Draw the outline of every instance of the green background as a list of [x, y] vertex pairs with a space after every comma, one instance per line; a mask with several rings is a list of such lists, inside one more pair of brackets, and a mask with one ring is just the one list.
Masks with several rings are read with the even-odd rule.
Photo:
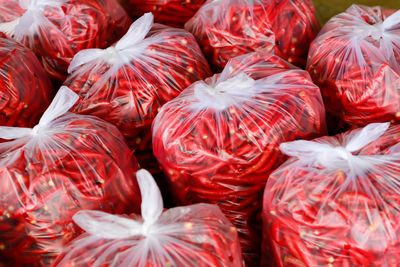
[[361, 4], [370, 6], [374, 6], [378, 5], [387, 8], [396, 9], [400, 9], [400, 0], [313, 0], [319, 16], [321, 22], [324, 23], [335, 14], [342, 12], [348, 8], [352, 4]]

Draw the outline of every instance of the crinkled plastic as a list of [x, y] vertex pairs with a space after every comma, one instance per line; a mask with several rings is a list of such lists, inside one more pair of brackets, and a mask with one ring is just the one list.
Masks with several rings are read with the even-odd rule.
[[179, 27], [183, 27], [186, 22], [190, 19], [206, 0], [139, 0], [118, 0], [125, 9], [131, 17], [137, 18], [148, 12], [153, 12], [155, 22], [160, 23], [171, 26]]
[[[264, 197], [264, 247], [268, 246], [267, 242], [268, 238], [273, 247], [278, 266], [398, 266], [400, 259], [400, 191], [399, 183], [400, 134], [400, 126], [389, 127], [389, 123], [373, 123], [362, 129], [353, 130], [336, 136], [319, 138], [312, 141], [297, 141], [281, 144], [281, 151], [291, 157], [288, 161], [271, 174], [266, 187]], [[269, 262], [264, 262], [267, 267]]]
[[8, 266], [49, 266], [65, 244], [80, 233], [80, 229], [72, 222], [72, 216], [81, 209], [97, 209], [115, 213], [139, 212], [140, 197], [135, 175], [138, 166], [122, 136], [114, 126], [94, 117], [67, 113], [77, 100], [79, 96], [63, 86], [35, 128], [0, 127], [0, 138], [11, 140], [0, 144], [0, 258], [10, 260]]
[[0, 0], [0, 31], [31, 48], [38, 56], [41, 60], [46, 70], [51, 77], [62, 82], [66, 76], [68, 66], [74, 55], [80, 50], [90, 48], [103, 48], [109, 46], [121, 37], [126, 31], [131, 23], [130, 19], [126, 13], [116, 0]]
[[213, 68], [220, 71], [231, 58], [251, 52], [267, 52], [274, 51], [279, 56], [298, 66], [305, 67], [308, 49], [311, 42], [317, 34], [320, 27], [313, 4], [311, 0], [208, 0], [190, 20], [186, 23], [185, 28], [195, 36]]
[[238, 229], [246, 261], [252, 266], [258, 264], [259, 248], [261, 242], [260, 215], [262, 200], [262, 194], [269, 173], [284, 161], [284, 157], [278, 150], [278, 145], [282, 142], [302, 138], [311, 138], [325, 133], [326, 129], [322, 100], [318, 87], [313, 84], [307, 72], [296, 68], [274, 55], [262, 55], [253, 53], [235, 58], [229, 62], [222, 73], [195, 83], [183, 91], [178, 97], [164, 105], [154, 121], [153, 130], [153, 147], [154, 153], [168, 177], [172, 194], [180, 204], [186, 204], [202, 202], [217, 204]]
[[243, 266], [239, 241], [236, 229], [227, 219], [216, 205], [204, 204], [198, 204], [189, 206], [172, 208], [163, 212], [163, 204], [160, 192], [150, 173], [142, 169], [136, 173], [142, 196], [142, 216], [137, 215], [123, 216], [112, 215], [101, 211], [89, 210], [80, 211], [72, 217], [76, 223], [87, 232], [70, 243], [56, 261], [54, 267], [65, 267], [69, 266], [84, 267], [100, 266], [105, 267], [148, 267], [152, 266], [213, 267], [239, 267]]
[[332, 18], [325, 26], [311, 45], [308, 61], [307, 68], [316, 84], [320, 87], [325, 102], [329, 120], [328, 124], [334, 134], [345, 129], [363, 126], [373, 122], [400, 121], [400, 115], [399, 87], [400, 83], [400, 11], [386, 10], [376, 7], [370, 7], [353, 5], [344, 12]]
[[182, 29], [176, 29], [153, 23], [153, 17], [152, 13], [147, 13], [132, 24], [127, 34], [113, 46], [106, 49], [90, 49], [79, 52], [74, 58], [69, 68], [71, 74], [64, 83], [80, 95], [80, 100], [72, 110], [78, 113], [95, 115], [117, 126], [140, 158], [139, 163], [147, 168], [149, 162], [157, 162], [145, 154], [151, 154], [151, 125], [154, 118], [163, 104], [177, 96], [185, 88], [196, 81], [211, 76], [208, 64], [194, 38], [190, 33]]
[[41, 116], [49, 104], [54, 92], [50, 81], [40, 63], [32, 51], [12, 40], [8, 39], [0, 35], [0, 95], [0, 125], [5, 126], [32, 127], [37, 124]]

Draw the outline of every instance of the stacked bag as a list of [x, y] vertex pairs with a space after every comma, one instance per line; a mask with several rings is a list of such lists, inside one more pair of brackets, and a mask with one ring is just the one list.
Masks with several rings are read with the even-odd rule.
[[321, 28], [311, 0], [0, 0], [0, 266], [104, 267], [209, 266], [215, 267], [274, 266], [397, 266], [400, 259], [400, 190], [399, 185], [400, 103], [398, 99], [400, 84], [400, 11], [355, 5], [334, 17]]

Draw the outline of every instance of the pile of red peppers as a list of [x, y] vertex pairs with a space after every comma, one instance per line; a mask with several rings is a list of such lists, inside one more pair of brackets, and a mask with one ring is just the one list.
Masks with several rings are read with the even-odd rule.
[[40, 59], [50, 77], [61, 82], [66, 78], [68, 66], [74, 55], [82, 49], [107, 47], [119, 39], [126, 31], [131, 23], [131, 20], [121, 6], [114, 0], [48, 0], [44, 1], [40, 0], [0, 0], [0, 31], [20, 42], [24, 44], [35, 52]]
[[136, 19], [148, 12], [151, 12], [154, 16], [155, 22], [160, 23], [171, 26], [182, 28], [186, 22], [190, 19], [206, 0], [118, 0], [132, 18]]
[[261, 198], [269, 173], [284, 161], [284, 157], [279, 151], [278, 147], [281, 142], [318, 136], [325, 133], [325, 112], [319, 90], [312, 82], [307, 72], [296, 68], [274, 55], [253, 53], [238, 57], [228, 63], [223, 72], [205, 80], [197, 82], [183, 91], [178, 97], [164, 105], [155, 119], [153, 127], [153, 150], [168, 178], [172, 194], [180, 205], [203, 202], [217, 204], [238, 229], [245, 260], [251, 266], [258, 263], [260, 231], [259, 227], [260, 223], [259, 215], [262, 203]]
[[142, 195], [142, 217], [136, 214], [120, 216], [113, 215], [97, 211], [79, 211], [72, 219], [86, 232], [69, 244], [55, 262], [54, 267], [63, 267], [78, 266], [83, 267], [100, 266], [104, 267], [129, 266], [144, 266], [148, 267], [169, 266], [190, 266], [207, 267], [214, 266], [244, 267], [241, 252], [237, 231], [217, 206], [204, 203], [181, 207], [177, 207], [163, 211], [162, 199], [159, 189], [150, 174], [144, 170], [139, 170], [136, 175]]
[[215, 0], [206, 2], [192, 18], [185, 24], [185, 28], [195, 36], [214, 70], [221, 71], [230, 58], [252, 52], [268, 52], [273, 51], [279, 56], [293, 64], [304, 67], [306, 63], [309, 45], [318, 33], [320, 26], [311, 0]]
[[[72, 216], [81, 209], [97, 209], [115, 213], [139, 212], [140, 195], [134, 174], [138, 166], [122, 136], [114, 126], [94, 117], [64, 112], [44, 122], [43, 116], [40, 123], [32, 129], [28, 128], [21, 129], [0, 127], [0, 137], [11, 140], [0, 144], [0, 258], [9, 261], [8, 266], [49, 266], [63, 248], [65, 244], [81, 233], [79, 227], [73, 223]], [[62, 88], [47, 111], [48, 115], [64, 105], [72, 92]]]
[[[271, 174], [265, 190], [263, 215], [264, 223], [264, 248], [272, 248], [278, 266], [397, 266], [399, 262], [400, 242], [400, 189], [399, 184], [400, 126], [396, 125], [389, 127], [389, 123], [373, 123], [364, 128], [343, 133], [336, 136], [319, 138], [312, 141], [296, 141], [281, 145], [281, 151], [293, 157]], [[271, 263], [268, 255], [264, 254], [264, 264]]]
[[328, 125], [332, 133], [337, 133], [347, 129], [361, 127], [373, 122], [400, 121], [399, 87], [400, 83], [400, 39], [398, 35], [400, 31], [400, 13], [393, 10], [387, 10], [376, 7], [370, 7], [353, 5], [347, 11], [332, 18], [323, 28], [311, 45], [308, 60], [307, 69], [315, 82], [321, 89], [328, 115]]
[[20, 44], [3, 36], [0, 36], [0, 121], [0, 126], [32, 127], [38, 123], [39, 119], [49, 104], [53, 95], [53, 91], [51, 83], [39, 61], [31, 50]]

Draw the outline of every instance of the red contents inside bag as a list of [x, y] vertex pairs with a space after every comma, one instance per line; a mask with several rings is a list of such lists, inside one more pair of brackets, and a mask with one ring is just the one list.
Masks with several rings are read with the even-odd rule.
[[324, 110], [319, 90], [312, 82], [308, 74], [273, 55], [262, 56], [255, 53], [238, 57], [229, 62], [222, 73], [194, 84], [182, 92], [178, 97], [164, 105], [154, 121], [153, 130], [153, 147], [154, 153], [167, 175], [173, 195], [180, 204], [203, 202], [217, 204], [238, 229], [246, 262], [250, 264], [257, 264], [260, 234], [256, 226], [260, 224], [258, 216], [261, 209], [262, 192], [269, 173], [283, 162], [284, 157], [278, 150], [279, 143], [288, 140], [317, 136], [325, 132]]
[[186, 23], [185, 28], [194, 34], [210, 63], [215, 70], [221, 70], [231, 58], [251, 52], [264, 52], [274, 51], [279, 56], [298, 66], [305, 67], [309, 45], [320, 29], [313, 4], [310, 0], [254, 0], [250, 1], [242, 0], [210, 0], [204, 4], [194, 16]]
[[[136, 161], [132, 159], [129, 149], [122, 136], [115, 127], [94, 117], [65, 113], [73, 104], [67, 106], [64, 101], [70, 101], [73, 93], [62, 88], [49, 108], [43, 116], [39, 124], [32, 129], [28, 128], [0, 128], [0, 137], [13, 140], [0, 144], [0, 234], [1, 258], [9, 260], [15, 267], [24, 264], [28, 266], [48, 266], [60, 252], [64, 244], [80, 233], [79, 229], [72, 221], [72, 216], [81, 209], [98, 209], [115, 213], [135, 212], [139, 210], [140, 197], [134, 173], [138, 167]], [[64, 111], [58, 112], [64, 107]]]
[[324, 27], [310, 47], [307, 69], [315, 82], [321, 89], [328, 115], [328, 125], [332, 133], [337, 133], [344, 129], [359, 127], [373, 122], [400, 121], [400, 106], [398, 89], [400, 85], [400, 40], [397, 36], [400, 32], [400, 11], [393, 14], [394, 10], [383, 10], [378, 7], [370, 7], [353, 5], [347, 11], [332, 18]]
[[[183, 29], [176, 29], [153, 23], [153, 18], [152, 14], [146, 14], [135, 22], [125, 36], [113, 46], [105, 50], [84, 50], [77, 54], [70, 66], [71, 74], [64, 83], [81, 96], [73, 111], [77, 113], [95, 115], [117, 126], [123, 134], [131, 147], [135, 149], [140, 165], [155, 174], [160, 171], [151, 151], [151, 125], [154, 118], [163, 104], [177, 96], [185, 88], [197, 80], [203, 79], [211, 75], [208, 64], [192, 35]], [[86, 61], [86, 57], [91, 59]]]
[[[297, 141], [281, 145], [281, 151], [293, 157], [271, 174], [266, 187], [264, 198], [264, 247], [269, 247], [268, 243], [272, 244], [273, 249], [278, 266], [397, 266], [399, 261], [400, 241], [400, 202], [399, 193], [400, 126], [393, 126], [388, 129], [390, 123], [374, 123], [362, 128], [331, 137], [325, 137], [310, 141]], [[263, 264], [268, 264], [267, 257]]]
[[138, 181], [142, 194], [142, 217], [137, 215], [125, 216], [118, 216], [96, 211], [81, 211], [74, 215], [74, 221], [86, 232], [69, 244], [58, 258], [54, 266], [61, 267], [71, 266], [82, 267], [99, 266], [108, 267], [131, 266], [183, 266], [216, 267], [239, 267], [243, 266], [240, 246], [236, 229], [223, 214], [217, 206], [208, 204], [198, 204], [170, 209], [163, 212], [163, 207], [160, 192], [150, 174], [144, 170], [140, 170], [137, 174]]
[[120, 38], [128, 28], [131, 22], [128, 16], [116, 0], [67, 0], [63, 1], [55, 0], [27, 0], [23, 1], [17, 0], [0, 0], [0, 32], [4, 32], [9, 36], [23, 43], [34, 51], [41, 60], [46, 70], [51, 77], [60, 81], [64, 80], [66, 76], [68, 66], [74, 55], [80, 50], [90, 48], [102, 48], [108, 46]]
[[150, 11], [154, 16], [155, 22], [160, 23], [171, 26], [179, 27], [183, 27], [186, 22], [190, 19], [201, 6], [205, 1], [205, 0], [138, 0], [118, 0], [125, 9], [133, 18], [137, 18]]
[[0, 100], [0, 125], [5, 126], [32, 127], [38, 123], [40, 117], [48, 106], [53, 95], [52, 85], [43, 68], [33, 52], [12, 40], [0, 36], [0, 89], [1, 93]]

